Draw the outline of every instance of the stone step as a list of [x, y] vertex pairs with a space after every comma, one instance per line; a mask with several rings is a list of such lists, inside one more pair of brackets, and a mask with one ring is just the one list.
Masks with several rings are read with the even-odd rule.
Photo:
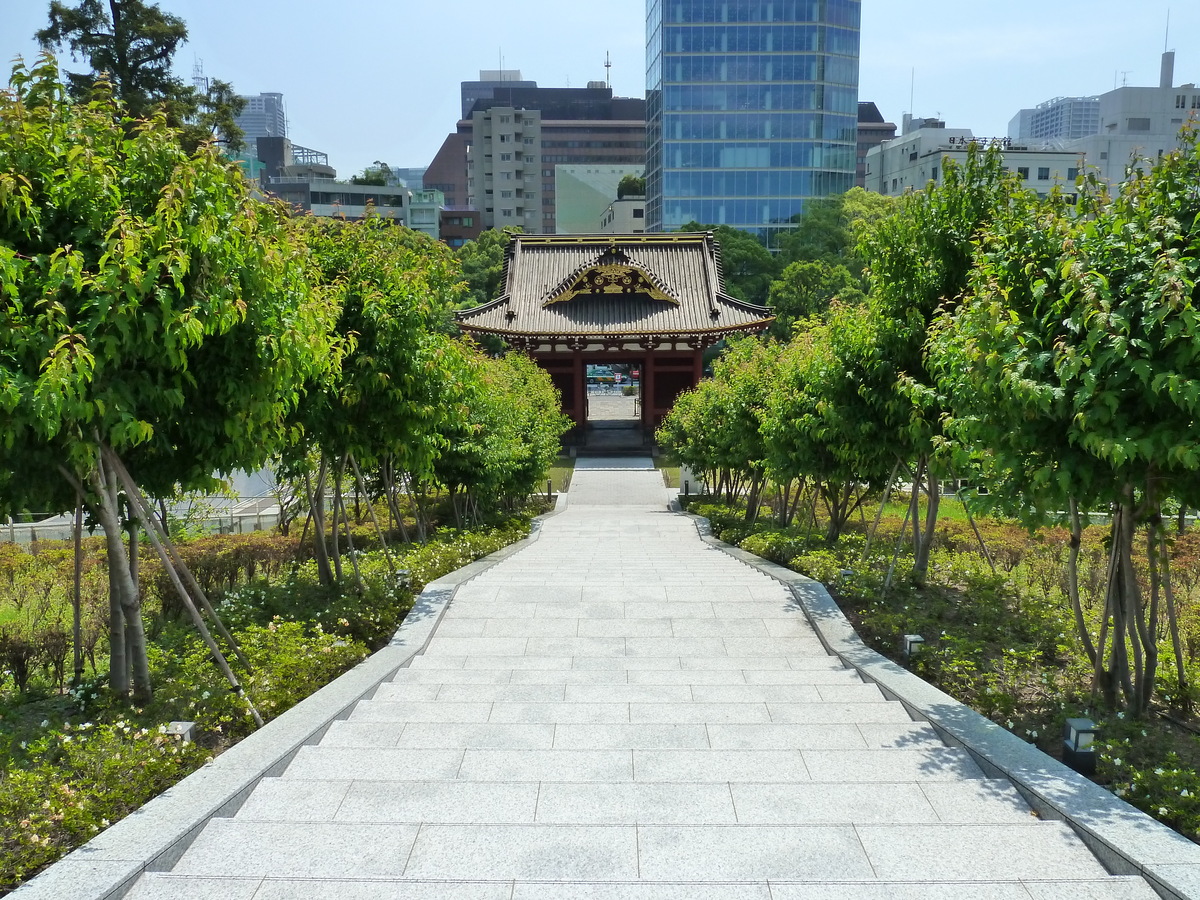
[[[750, 881], [821, 882], [927, 882], [960, 883], [1066, 879], [1107, 883], [1107, 872], [1063, 823], [1002, 824], [720, 825], [434, 824], [331, 822], [272, 822], [214, 818], [171, 870], [179, 876], [321, 879], [488, 880], [675, 882]], [[603, 807], [605, 796], [592, 801]]]
[[517, 782], [342, 780], [264, 778], [235, 815], [239, 821], [431, 824], [472, 824], [783, 825], [806, 826], [844, 823], [849, 815], [856, 824], [1039, 824], [1020, 795], [1005, 781], [980, 781], [967, 784], [921, 785], [908, 782], [882, 782], [870, 785], [821, 782], [803, 784], [627, 783], [608, 785], [566, 782]]
[[1022, 882], [966, 881], [948, 884], [890, 881], [840, 881], [829, 883], [783, 881], [743, 883], [603, 881], [588, 882], [460, 881], [403, 879], [383, 881], [315, 878], [303, 880], [283, 878], [239, 877], [219, 878], [147, 872], [127, 896], [127, 900], [166, 900], [185, 896], [191, 900], [330, 900], [512, 900], [963, 900], [1062, 900], [1065, 896], [1095, 900], [1158, 900], [1158, 896], [1141, 878], [1116, 876], [1084, 880], [1027, 880]]
[[945, 746], [933, 729], [927, 724], [913, 722], [891, 723], [743, 724], [659, 724], [451, 723], [383, 722], [366, 720], [332, 722], [318, 746], [326, 748], [337, 747], [447, 749], [704, 749], [727, 750], [812, 750], [927, 749]]
[[812, 667], [802, 670], [754, 670], [747, 672], [740, 670], [707, 671], [672, 669], [639, 670], [601, 669], [549, 671], [501, 669], [483, 670], [479, 669], [410, 667], [398, 670], [388, 684], [480, 685], [487, 684], [559, 684], [623, 685], [628, 684], [669, 685], [675, 684], [698, 685], [735, 685], [758, 684], [782, 685], [859, 684], [863, 682], [855, 670], [843, 667], [835, 658], [825, 658]]
[[[351, 722], [492, 723], [611, 724], [615, 723], [702, 724], [763, 724], [772, 723], [817, 724], [908, 722], [912, 720], [901, 703], [853, 696], [848, 701], [836, 696], [858, 687], [875, 689], [873, 685], [816, 685], [808, 690], [835, 693], [830, 699], [762, 701], [758, 702], [653, 701], [603, 700], [604, 691], [586, 700], [545, 701], [512, 699], [482, 700], [396, 700], [380, 699], [359, 701], [348, 717]], [[629, 690], [653, 690], [657, 687], [634, 685]]]

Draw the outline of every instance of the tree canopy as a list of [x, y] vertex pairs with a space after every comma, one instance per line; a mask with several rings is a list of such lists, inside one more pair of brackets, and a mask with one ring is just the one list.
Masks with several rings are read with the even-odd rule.
[[183, 19], [163, 11], [158, 4], [134, 0], [79, 0], [73, 5], [61, 0], [52, 0], [48, 9], [49, 24], [35, 35], [42, 47], [48, 50], [68, 50], [72, 59], [86, 62], [90, 71], [67, 74], [72, 97], [86, 99], [100, 77], [109, 80], [126, 114], [135, 119], [147, 119], [161, 106], [169, 124], [180, 130], [180, 140], [189, 151], [219, 133], [232, 150], [242, 149], [242, 133], [234, 121], [246, 104], [225, 81], [212, 80], [204, 92], [184, 82], [171, 71], [174, 55], [187, 39], [187, 29]]

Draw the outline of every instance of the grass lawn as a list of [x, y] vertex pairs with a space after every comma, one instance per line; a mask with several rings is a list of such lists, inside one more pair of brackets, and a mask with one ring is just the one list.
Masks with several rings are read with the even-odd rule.
[[551, 481], [556, 492], [568, 492], [575, 464], [575, 458], [568, 456], [560, 456], [547, 474], [547, 480]]

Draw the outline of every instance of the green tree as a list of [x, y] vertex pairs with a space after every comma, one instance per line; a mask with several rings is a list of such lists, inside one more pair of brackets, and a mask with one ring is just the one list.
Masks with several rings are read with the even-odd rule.
[[776, 319], [768, 331], [773, 336], [784, 341], [788, 338], [798, 320], [823, 316], [835, 299], [848, 304], [858, 304], [865, 301], [861, 279], [850, 272], [845, 266], [821, 260], [808, 262], [794, 262], [788, 265], [770, 287], [768, 302]]
[[[1200, 255], [1200, 155], [1193, 137], [1188, 146], [1133, 174], [1111, 201], [1093, 185], [1081, 198], [1081, 216], [1056, 198], [1044, 203], [1028, 197], [1002, 212], [984, 242], [971, 296], [933, 332], [929, 359], [950, 400], [949, 428], [985, 463], [984, 474], [1003, 502], [1034, 522], [1065, 516], [1073, 534], [1068, 585], [1080, 640], [1095, 666], [1096, 685], [1110, 705], [1121, 703], [1136, 716], [1148, 712], [1154, 691], [1162, 615], [1166, 616], [1180, 687], [1187, 683], [1162, 515], [1163, 501], [1172, 495], [1189, 506], [1200, 500], [1200, 456], [1193, 432], [1200, 408], [1200, 329], [1196, 308]], [[1107, 602], [1093, 640], [1079, 604], [1076, 567], [1082, 512], [1107, 506], [1113, 511]], [[1135, 547], [1135, 529], [1145, 528], [1145, 548]]]
[[[324, 546], [325, 520], [322, 487], [327, 470], [334, 474], [335, 496], [340, 497], [342, 474], [352, 457], [365, 464], [387, 463], [416, 480], [428, 479], [443, 441], [439, 434], [445, 416], [454, 414], [458, 407], [445, 401], [449, 381], [443, 361], [451, 338], [439, 330], [440, 313], [458, 288], [458, 269], [452, 253], [446, 246], [374, 215], [358, 222], [310, 217], [298, 223], [312, 260], [311, 282], [338, 316], [335, 331], [345, 348], [339, 371], [311, 385], [298, 419], [321, 452], [321, 467], [313, 497], [317, 559], [322, 580], [329, 584], [341, 577], [336, 541], [331, 555]], [[342, 514], [335, 502], [334, 518]]]
[[183, 19], [162, 11], [157, 3], [146, 3], [141, 0], [79, 0], [74, 5], [54, 0], [49, 5], [49, 24], [35, 36], [45, 50], [68, 49], [73, 60], [80, 59], [90, 67], [88, 72], [67, 74], [72, 96], [82, 101], [90, 94], [97, 79], [103, 76], [110, 81], [127, 114], [136, 119], [147, 119], [160, 107], [165, 108], [168, 124], [180, 130], [182, 142], [190, 150], [219, 133], [232, 150], [242, 149], [242, 133], [234, 121], [246, 104], [225, 81], [213, 80], [204, 92], [186, 84], [171, 71], [174, 54], [187, 41], [187, 29]]
[[[1004, 174], [1000, 152], [995, 147], [983, 153], [973, 144], [963, 166], [946, 159], [943, 182], [905, 197], [898, 212], [883, 219], [864, 235], [859, 251], [868, 264], [871, 289], [868, 305], [878, 320], [879, 339], [901, 375], [897, 385], [882, 401], [894, 408], [882, 418], [903, 420], [907, 449], [905, 461], [912, 464], [914, 523], [914, 581], [924, 582], [939, 508], [939, 483], [948, 473], [942, 426], [945, 408], [925, 361], [925, 346], [930, 326], [944, 308], [952, 311], [966, 293], [974, 259], [974, 248], [984, 228], [1010, 203], [1013, 193], [1019, 189], [1014, 179]], [[916, 511], [922, 485], [927, 498], [924, 526], [920, 528]]]
[[485, 304], [498, 297], [501, 292], [504, 258], [511, 234], [521, 232], [521, 228], [506, 228], [501, 230], [491, 229], [482, 232], [478, 239], [466, 242], [457, 252], [467, 290], [461, 300], [461, 308], [468, 308]]
[[639, 176], [631, 174], [627, 174], [621, 178], [618, 184], [617, 193], [617, 199], [623, 199], [628, 196], [643, 197], [646, 195], [646, 180], [644, 176]]
[[713, 375], [679, 398], [657, 432], [659, 442], [668, 447], [684, 464], [707, 475], [706, 481], [730, 499], [745, 492], [747, 499], [747, 520], [756, 517], [765, 482], [767, 455], [761, 432], [762, 419], [775, 374], [779, 352], [778, 346], [755, 338], [743, 338], [732, 341], [727, 351], [714, 362]]
[[726, 291], [735, 298], [758, 305], [766, 306], [771, 283], [779, 271], [779, 264], [762, 242], [754, 234], [729, 226], [702, 225], [693, 221], [680, 228], [680, 232], [713, 232], [719, 246], [722, 272]]
[[[252, 201], [242, 176], [209, 148], [189, 157], [161, 113], [127, 133], [121, 122], [123, 107], [102, 92], [85, 105], [66, 98], [53, 60], [43, 60], [32, 72], [16, 66], [9, 91], [0, 93], [0, 398], [5, 427], [0, 447], [0, 470], [27, 473], [59, 472], [80, 492], [105, 531], [112, 589], [111, 688], [145, 700], [151, 692], [137, 586], [122, 539], [122, 457], [136, 479], [159, 495], [211, 483], [213, 473], [257, 465], [290, 436], [283, 421], [304, 381], [328, 365], [327, 312], [313, 301], [305, 283], [300, 250], [288, 240], [284, 208]], [[38, 508], [72, 509], [59, 489], [46, 485]], [[46, 483], [35, 475], [8, 485], [10, 502]]]
[[466, 518], [477, 520], [500, 509], [510, 509], [536, 491], [559, 452], [561, 436], [571, 427], [571, 420], [562, 414], [560, 397], [547, 373], [528, 357], [512, 353], [498, 358], [485, 356], [477, 350], [460, 343], [460, 375], [452, 379], [462, 407], [462, 415], [447, 419], [447, 429], [442, 432], [446, 444], [435, 463], [435, 477], [448, 491], [460, 526]]
[[828, 513], [827, 541], [835, 541], [870, 491], [880, 488], [894, 468], [898, 443], [894, 428], [881, 419], [873, 398], [894, 381], [895, 372], [879, 344], [875, 320], [863, 306], [834, 303], [827, 322], [813, 322], [797, 333], [782, 353], [773, 375], [762, 426], [769, 474], [781, 484], [796, 478], [812, 482]]
[[864, 235], [895, 210], [897, 202], [896, 198], [867, 191], [860, 187], [855, 187], [844, 194], [807, 201], [804, 213], [797, 217], [795, 228], [781, 233], [777, 248], [784, 263], [803, 262], [824, 262], [834, 265], [843, 265], [855, 274], [860, 273], [863, 265], [857, 254], [857, 247]]

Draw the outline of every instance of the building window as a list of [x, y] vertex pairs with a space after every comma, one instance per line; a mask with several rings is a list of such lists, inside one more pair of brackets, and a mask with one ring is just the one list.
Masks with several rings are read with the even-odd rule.
[[933, 181], [937, 181], [939, 176], [939, 166], [932, 166], [931, 171], [931, 177]]
[[513, 196], [513, 191], [509, 190], [503, 190], [499, 193], [502, 199], [511, 199]]
[[1193, 110], [1200, 109], [1200, 95], [1193, 95], [1191, 101], [1191, 107]]
[[500, 161], [512, 161], [512, 153], [506, 152], [500, 154]]
[[1029, 177], [1029, 167], [1017, 167], [1017, 173], [1018, 177], [1023, 180], [1027, 180]]
[[635, 208], [632, 213], [632, 218], [644, 218], [644, 208]]
[[512, 140], [512, 135], [506, 134], [502, 134], [498, 136], [498, 138], [500, 143], [510, 143]]
[[1132, 132], [1149, 132], [1151, 125], [1150, 118], [1129, 118], [1127, 121], [1127, 131]]
[[1067, 180], [1071, 182], [1075, 182], [1079, 175], [1079, 169], [1076, 167], [1071, 167], [1067, 169], [1066, 176]]
[[1050, 167], [1039, 167], [1038, 172], [1038, 181], [1048, 181], [1050, 178]]
[[511, 116], [503, 115], [499, 117], [500, 124], [508, 124], [512, 122]]
[[1176, 108], [1181, 109], [1185, 109], [1187, 106], [1187, 95], [1177, 95], [1176, 100]]
[[509, 208], [503, 208], [499, 211], [502, 218], [513, 218], [513, 209]]

